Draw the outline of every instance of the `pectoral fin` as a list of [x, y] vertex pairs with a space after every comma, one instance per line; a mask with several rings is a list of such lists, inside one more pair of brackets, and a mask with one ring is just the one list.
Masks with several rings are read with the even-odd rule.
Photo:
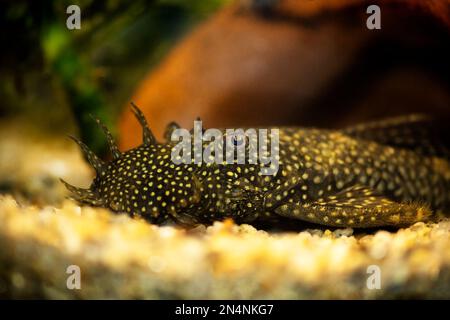
[[362, 228], [386, 226], [394, 226], [399, 227], [409, 225], [416, 222], [426, 220], [431, 214], [431, 210], [425, 205], [415, 202], [397, 202], [387, 198], [366, 187], [356, 186], [323, 199], [307, 203], [294, 202], [281, 205], [274, 211], [279, 215], [290, 218], [303, 220], [324, 225], [338, 227], [349, 227]]

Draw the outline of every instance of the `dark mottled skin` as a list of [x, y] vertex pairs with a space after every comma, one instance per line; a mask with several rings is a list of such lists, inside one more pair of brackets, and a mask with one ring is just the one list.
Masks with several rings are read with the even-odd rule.
[[[237, 222], [251, 223], [257, 221], [276, 219], [297, 219], [328, 226], [343, 227], [358, 227], [403, 226], [427, 219], [437, 210], [444, 210], [450, 207], [450, 167], [447, 150], [440, 145], [427, 129], [428, 119], [418, 116], [403, 117], [359, 126], [340, 131], [292, 128], [280, 128], [279, 170], [275, 176], [260, 176], [259, 164], [218, 164], [188, 164], [175, 165], [171, 160], [171, 152], [174, 142], [157, 143], [148, 127], [140, 110], [133, 105], [133, 109], [144, 130], [144, 144], [123, 154], [119, 152], [106, 128], [99, 123], [107, 135], [114, 159], [108, 163], [101, 162], [82, 142], [78, 142], [98, 173], [89, 190], [80, 189], [66, 184], [75, 199], [83, 203], [110, 208], [114, 211], [142, 216], [154, 223], [173, 221], [182, 224], [206, 223], [230, 217]], [[168, 126], [167, 138], [177, 126], [173, 123]]]

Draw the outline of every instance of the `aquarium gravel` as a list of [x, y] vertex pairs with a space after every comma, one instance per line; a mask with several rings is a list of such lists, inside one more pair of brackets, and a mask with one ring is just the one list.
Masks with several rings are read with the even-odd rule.
[[[316, 299], [431, 298], [450, 298], [450, 219], [444, 219], [437, 223], [417, 223], [408, 228], [391, 231], [383, 230], [361, 233], [349, 228], [332, 230], [309, 229], [298, 232], [266, 232], [245, 224], [237, 225], [230, 220], [215, 223], [211, 226], [199, 226], [190, 230], [167, 226], [156, 226], [142, 220], [114, 214], [107, 210], [80, 206], [67, 199], [60, 208], [20, 205], [10, 196], [1, 196], [0, 204], [0, 298], [27, 298], [32, 297], [66, 299], [134, 298], [145, 299], [201, 299], [205, 298], [222, 299]], [[80, 288], [71, 286], [71, 277], [75, 267], [80, 273]], [[374, 269], [381, 277], [379, 283], [373, 282]]]

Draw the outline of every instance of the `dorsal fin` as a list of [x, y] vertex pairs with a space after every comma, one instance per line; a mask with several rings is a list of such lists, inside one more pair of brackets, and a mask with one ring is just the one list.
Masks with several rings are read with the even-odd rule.
[[69, 139], [70, 138], [78, 144], [86, 157], [88, 161], [94, 168], [97, 173], [98, 174], [103, 175], [105, 171], [105, 166], [104, 162], [100, 159], [82, 142], [73, 136], [69, 135]]
[[112, 135], [106, 126], [97, 118], [91, 115], [90, 115], [92, 118], [102, 130], [106, 136], [108, 145], [110, 150], [113, 157], [113, 159], [117, 159], [121, 156], [121, 152], [119, 150], [117, 145], [116, 144]]
[[441, 156], [450, 158], [449, 145], [446, 140], [445, 142], [447, 129], [438, 121], [428, 116], [419, 114], [413, 114], [411, 115], [401, 116], [357, 125], [342, 130], [343, 133], [355, 138], [376, 142], [382, 144], [416, 151], [425, 156]]
[[143, 113], [133, 102], [131, 102], [132, 110], [138, 121], [142, 127], [143, 129], [143, 141], [144, 145], [153, 145], [157, 142], [152, 132], [148, 126], [147, 122]]

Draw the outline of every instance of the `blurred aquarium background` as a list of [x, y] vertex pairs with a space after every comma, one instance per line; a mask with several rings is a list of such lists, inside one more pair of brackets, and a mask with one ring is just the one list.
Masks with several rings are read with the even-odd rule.
[[[181, 0], [133, 1], [110, 0], [104, 1], [20, 1], [3, 1], [0, 5], [0, 40], [3, 45], [0, 67], [0, 114], [2, 118], [19, 115], [24, 117], [45, 132], [52, 131], [73, 133], [79, 130], [81, 137], [88, 145], [101, 154], [105, 153], [105, 142], [88, 114], [95, 114], [116, 134], [116, 124], [120, 109], [128, 102], [135, 86], [144, 76], [186, 32], [224, 4], [228, 0], [186, 1]], [[70, 16], [65, 11], [71, 4], [77, 4], [81, 9], [81, 29], [67, 30], [66, 19]]]

